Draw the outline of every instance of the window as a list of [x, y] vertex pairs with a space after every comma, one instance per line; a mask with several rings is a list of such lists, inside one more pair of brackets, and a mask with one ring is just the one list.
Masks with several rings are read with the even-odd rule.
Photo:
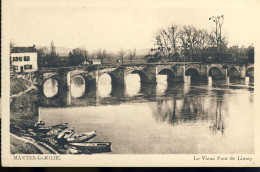
[[27, 69], [32, 69], [32, 65], [24, 65], [24, 67], [25, 71]]
[[16, 70], [18, 70], [18, 66], [13, 65], [13, 69]]
[[24, 56], [24, 61], [30, 61], [30, 56]]
[[19, 57], [19, 61], [22, 61], [22, 57]]
[[13, 61], [18, 61], [18, 57], [13, 57]]

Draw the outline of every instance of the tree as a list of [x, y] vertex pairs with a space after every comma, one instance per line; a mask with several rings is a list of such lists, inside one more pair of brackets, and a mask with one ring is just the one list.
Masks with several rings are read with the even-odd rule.
[[135, 58], [136, 54], [136, 49], [132, 50], [134, 51], [129, 50], [129, 58], [132, 65], [133, 63], [133, 59]]
[[121, 49], [119, 52], [119, 56], [121, 60], [121, 64], [124, 64], [124, 60], [126, 52]]
[[254, 63], [254, 46], [252, 45], [248, 47], [247, 50], [248, 62], [253, 63]]
[[173, 56], [171, 57], [175, 58], [176, 61], [180, 60], [178, 59], [179, 57], [179, 53], [180, 49], [179, 51], [180, 45], [179, 46], [180, 42], [179, 40], [180, 36], [180, 31], [178, 26], [176, 25], [170, 25], [172, 26], [168, 27], [168, 32], [165, 32], [168, 38], [170, 43], [171, 43], [171, 46], [174, 52], [173, 51]]
[[215, 38], [217, 50], [218, 55], [218, 59], [219, 61], [223, 59], [220, 59], [220, 55], [221, 57], [224, 52], [223, 50], [225, 49], [227, 44], [226, 37], [223, 37], [222, 34], [222, 28], [224, 21], [224, 16], [223, 15], [219, 16], [213, 16], [208, 19], [211, 20], [215, 23], [215, 34], [216, 40]]
[[167, 57], [169, 57], [170, 45], [169, 41], [168, 38], [169, 40], [167, 33], [165, 29], [162, 29], [158, 31], [155, 36], [155, 46], [157, 46], [158, 51], [161, 53], [165, 61], [166, 59], [167, 61]]
[[189, 25], [190, 26], [184, 26], [180, 33], [180, 38], [182, 42], [182, 49], [184, 56], [188, 57], [188, 60], [191, 61], [196, 61], [195, 53], [195, 49], [197, 45], [196, 46], [198, 39], [198, 33], [197, 29], [193, 26]]
[[46, 55], [46, 65], [51, 67], [55, 67], [59, 66], [58, 61], [58, 55], [56, 53], [56, 47], [54, 45], [53, 41], [51, 41], [50, 53]]
[[75, 65], [79, 65], [83, 63], [84, 61], [88, 60], [89, 56], [87, 51], [83, 48], [75, 48], [77, 49], [73, 49], [69, 54], [69, 64], [75, 66]]
[[47, 57], [48, 50], [45, 46], [44, 48], [37, 49], [37, 62], [39, 67], [42, 67], [47, 65], [47, 61], [46, 57]]

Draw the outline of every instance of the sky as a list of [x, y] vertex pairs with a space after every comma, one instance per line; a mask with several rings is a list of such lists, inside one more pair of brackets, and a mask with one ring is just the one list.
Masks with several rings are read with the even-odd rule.
[[186, 1], [187, 3], [180, 3], [176, 1], [170, 1], [166, 0], [158, 1], [130, 1], [110, 0], [112, 1], [82, 1], [78, 0], [72, 1], [63, 0], [58, 1], [40, 0], [25, 0], [21, 1], [13, 0], [9, 0], [6, 4], [8, 22], [7, 22], [10, 39], [18, 46], [30, 46], [34, 44], [38, 46], [49, 46], [52, 39], [56, 46], [71, 48], [84, 47], [89, 50], [93, 50], [101, 48], [110, 51], [117, 51], [121, 49], [144, 49], [154, 47], [154, 36], [157, 31], [162, 28], [167, 28], [170, 24], [185, 25], [193, 25], [198, 28], [212, 30], [216, 27], [213, 22], [208, 20], [212, 16], [224, 15], [223, 34], [228, 37], [229, 46], [236, 45], [243, 45], [247, 46], [254, 43], [254, 31], [255, 33], [254, 22], [257, 19], [255, 15], [255, 3], [258, 1], [213, 1], [206, 3], [210, 1]]

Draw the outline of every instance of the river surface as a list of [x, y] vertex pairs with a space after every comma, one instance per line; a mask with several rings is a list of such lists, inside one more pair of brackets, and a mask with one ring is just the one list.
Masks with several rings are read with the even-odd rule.
[[203, 82], [196, 83], [190, 82], [190, 78], [186, 78], [186, 83], [181, 83], [167, 84], [167, 76], [159, 75], [157, 85], [152, 84], [146, 85], [140, 83], [140, 78], [138, 74], [130, 74], [126, 80], [126, 86], [112, 86], [110, 76], [105, 74], [101, 76], [97, 86], [89, 86], [82, 77], [72, 77], [70, 90], [58, 90], [58, 82], [54, 81], [47, 81], [44, 87], [44, 92], [40, 96], [39, 120], [44, 120], [47, 125], [52, 125], [62, 122], [68, 122], [70, 127], [75, 127], [76, 133], [81, 133], [96, 130], [98, 135], [91, 141], [112, 142], [111, 151], [112, 154], [179, 154], [234, 153], [238, 154], [243, 153], [254, 153], [254, 122], [253, 116], [254, 94], [253, 83], [249, 83], [249, 79], [244, 80], [230, 81], [228, 85], [226, 80]]

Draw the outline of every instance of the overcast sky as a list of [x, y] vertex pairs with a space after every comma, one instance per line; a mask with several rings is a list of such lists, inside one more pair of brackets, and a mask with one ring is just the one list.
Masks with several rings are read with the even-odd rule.
[[131, 49], [135, 48], [140, 49], [154, 47], [153, 36], [158, 29], [169, 26], [170, 24], [185, 25], [193, 25], [199, 28], [204, 28], [210, 30], [214, 29], [215, 26], [213, 22], [208, 20], [212, 15], [224, 15], [223, 33], [228, 37], [229, 45], [249, 45], [254, 43], [254, 20], [256, 20], [254, 10], [254, 3], [245, 3], [248, 1], [211, 1], [211, 3], [205, 3], [199, 4], [194, 1], [185, 1], [194, 3], [183, 4], [176, 1], [139, 1], [143, 3], [134, 3], [131, 1], [110, 1], [115, 3], [107, 3], [108, 1], [99, 1], [99, 3], [92, 1], [57, 1], [55, 2], [47, 0], [41, 1], [33, 0], [28, 0], [18, 1], [10, 0], [8, 6], [8, 21], [10, 38], [19, 46], [30, 46], [33, 44], [40, 46], [50, 46], [51, 39], [57, 47], [66, 47], [70, 48], [83, 47], [90, 50], [102, 48], [112, 51], [116, 51], [122, 49]]

